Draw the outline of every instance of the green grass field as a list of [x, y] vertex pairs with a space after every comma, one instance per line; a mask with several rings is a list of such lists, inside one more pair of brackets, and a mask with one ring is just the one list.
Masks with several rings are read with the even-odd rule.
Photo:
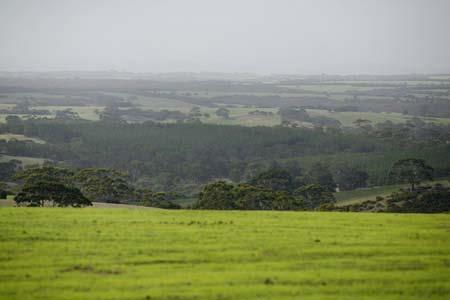
[[450, 292], [450, 214], [439, 215], [302, 212], [172, 211], [153, 209], [118, 209], [104, 208], [82, 209], [40, 208], [0, 208], [0, 299], [242, 299], [446, 299]]
[[4, 133], [2, 134], [0, 134], [0, 140], [4, 140], [8, 141], [11, 140], [26, 141], [31, 141], [35, 143], [41, 144], [45, 144], [46, 142], [40, 139], [36, 138], [28, 137], [20, 134], [16, 134]]
[[42, 158], [18, 156], [0, 155], [0, 162], [6, 162], [12, 160], [17, 160], [21, 161], [23, 165], [27, 166], [32, 165], [40, 165], [44, 163], [46, 159]]

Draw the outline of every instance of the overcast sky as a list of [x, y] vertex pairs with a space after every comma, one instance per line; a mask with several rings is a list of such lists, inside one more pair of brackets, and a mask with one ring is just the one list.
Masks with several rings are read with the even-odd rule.
[[273, 73], [327, 73], [331, 74], [368, 73], [386, 74], [399, 73], [450, 73], [450, 0], [224, 0], [45, 0], [0, 0], [0, 70], [111, 70], [141, 72], [198, 72], [203, 71]]

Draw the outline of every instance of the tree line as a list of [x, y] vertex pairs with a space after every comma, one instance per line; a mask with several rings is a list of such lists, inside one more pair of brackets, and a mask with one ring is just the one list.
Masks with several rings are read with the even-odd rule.
[[[348, 206], [337, 206], [333, 193], [337, 186], [326, 167], [319, 164], [304, 175], [297, 166], [290, 169], [273, 168], [258, 174], [248, 181], [235, 184], [221, 180], [204, 185], [194, 204], [188, 207], [195, 209], [236, 210], [301, 210], [376, 211], [415, 212], [440, 212], [449, 210], [450, 198], [446, 198], [450, 189], [442, 186], [437, 186], [431, 189], [420, 185], [423, 181], [432, 179], [433, 169], [422, 160], [410, 158], [398, 161], [392, 166], [389, 176], [397, 182], [409, 183], [410, 188], [393, 194], [387, 199], [378, 196], [376, 200]], [[154, 192], [150, 189], [140, 188], [130, 182], [128, 174], [112, 169], [95, 168], [73, 169], [46, 165], [42, 167], [34, 167], [18, 170], [13, 179], [21, 186], [14, 198], [18, 206], [69, 206], [78, 207], [92, 205], [92, 202], [127, 203], [170, 209], [182, 208], [176, 201], [183, 196], [175, 193]], [[0, 197], [6, 191], [0, 189]]]
[[[43, 139], [45, 144], [13, 140], [0, 140], [0, 153], [16, 156], [27, 156], [43, 158], [81, 168], [108, 168], [120, 170], [128, 173], [132, 181], [143, 187], [149, 186], [151, 190], [188, 193], [190, 191], [199, 192], [197, 187], [214, 180], [223, 179], [239, 182], [245, 182], [267, 169], [278, 167], [287, 168], [298, 159], [304, 161], [305, 156], [320, 162], [322, 157], [333, 156], [332, 160], [325, 163], [331, 171], [333, 179], [342, 190], [352, 189], [372, 184], [382, 185], [392, 183], [386, 175], [392, 159], [399, 159], [406, 151], [409, 156], [420, 157], [427, 156], [435, 168], [435, 173], [444, 176], [450, 174], [450, 145], [446, 143], [448, 135], [445, 127], [430, 127], [426, 125], [394, 125], [371, 129], [363, 124], [350, 132], [334, 129], [313, 128], [253, 127], [211, 125], [194, 123], [164, 124], [149, 122], [138, 124], [130, 124], [108, 120], [96, 122], [81, 120], [24, 120], [10, 116], [5, 124], [0, 125], [0, 133], [14, 133]], [[379, 162], [372, 162], [371, 157], [385, 156], [388, 164], [382, 169]], [[363, 164], [355, 165], [353, 157], [364, 154]], [[319, 169], [316, 165], [305, 163], [303, 169]]]

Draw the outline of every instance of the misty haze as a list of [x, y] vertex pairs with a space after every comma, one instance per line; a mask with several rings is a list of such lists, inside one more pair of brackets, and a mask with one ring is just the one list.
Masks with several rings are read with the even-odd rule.
[[0, 299], [350, 299], [446, 299], [450, 293], [450, 56], [450, 1], [442, 0], [259, 0], [128, 0], [0, 0], [0, 295]]

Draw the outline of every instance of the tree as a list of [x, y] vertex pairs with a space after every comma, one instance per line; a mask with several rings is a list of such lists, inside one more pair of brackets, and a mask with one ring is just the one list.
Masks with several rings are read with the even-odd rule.
[[272, 209], [275, 210], [302, 210], [305, 208], [305, 204], [302, 198], [300, 197], [296, 197], [285, 191], [274, 191], [274, 198], [272, 204]]
[[319, 162], [314, 164], [306, 175], [305, 177], [305, 181], [310, 184], [314, 184], [319, 185], [326, 189], [326, 190], [330, 192], [334, 192], [336, 187], [336, 184], [333, 178], [333, 176], [328, 167], [324, 164]]
[[57, 182], [68, 185], [72, 183], [73, 177], [73, 172], [67, 169], [49, 166], [45, 166], [43, 167], [35, 167], [22, 170], [17, 173], [14, 177], [17, 180], [23, 181], [29, 184], [44, 181], [53, 182]]
[[425, 180], [432, 180], [433, 168], [427, 165], [423, 159], [408, 158], [400, 160], [394, 163], [389, 174], [390, 178], [394, 179], [397, 182], [406, 182], [410, 184], [411, 190], [415, 190], [415, 187]]
[[288, 121], [286, 122], [293, 121], [310, 122], [311, 118], [307, 112], [304, 108], [292, 107], [288, 107], [286, 108], [280, 108], [278, 112], [281, 117], [282, 121]]
[[218, 109], [217, 109], [215, 113], [216, 115], [225, 119], [228, 119], [229, 117], [230, 111], [226, 108], [222, 107]]
[[0, 180], [3, 181], [8, 181], [12, 179], [16, 172], [20, 170], [22, 167], [22, 162], [18, 160], [11, 160], [7, 162], [1, 162], [0, 165]]
[[261, 187], [269, 189], [278, 190], [282, 190], [290, 192], [296, 188], [296, 183], [295, 181], [289, 172], [283, 169], [278, 168], [274, 168], [267, 171], [261, 173], [250, 180], [250, 184]]
[[335, 199], [332, 193], [325, 188], [319, 185], [315, 184], [312, 184], [301, 187], [294, 192], [294, 195], [300, 196], [304, 198], [304, 204], [307, 209], [316, 209], [325, 204], [331, 204], [335, 203]]
[[370, 131], [372, 128], [371, 122], [370, 120], [362, 119], [358, 119], [353, 122], [353, 123], [356, 127], [361, 129], [365, 131]]
[[80, 190], [75, 187], [65, 185], [61, 183], [42, 180], [27, 182], [22, 189], [16, 196], [14, 200], [19, 206], [24, 204], [28, 206], [44, 206], [47, 201], [54, 206], [69, 206], [78, 207], [92, 205], [91, 201], [84, 197]]
[[109, 122], [114, 123], [119, 123], [123, 122], [122, 118], [121, 117], [121, 112], [117, 103], [112, 103], [110, 104], [104, 108], [103, 112], [100, 113], [100, 120]]
[[64, 109], [66, 110], [62, 110], [56, 111], [55, 118], [55, 119], [62, 120], [77, 120], [81, 118], [77, 112], [74, 112], [70, 109]]
[[22, 119], [20, 117], [12, 115], [8, 115], [5, 119], [6, 123], [6, 128], [7, 132], [17, 134], [23, 134], [24, 130], [24, 123]]
[[115, 203], [119, 203], [127, 200], [133, 196], [133, 189], [128, 184], [126, 174], [113, 169], [93, 168], [86, 169], [83, 169], [75, 174], [74, 178], [81, 190], [87, 197], [93, 201]]
[[336, 182], [341, 190], [352, 190], [358, 188], [367, 186], [367, 180], [369, 177], [367, 172], [358, 169], [354, 167], [351, 167], [347, 165], [342, 165], [337, 169], [336, 174]]
[[180, 209], [181, 207], [180, 205], [170, 201], [171, 197], [170, 193], [159, 192], [155, 193], [150, 190], [142, 190], [138, 192], [141, 199], [143, 205], [146, 206], [161, 208], [168, 209]]
[[22, 189], [16, 196], [15, 200], [18, 205], [39, 206], [44, 206], [47, 202], [55, 206], [71, 206], [78, 207], [88, 205], [92, 205], [90, 201], [83, 195], [79, 189], [72, 185], [73, 177], [73, 172], [66, 169], [49, 166], [42, 167], [30, 168], [19, 172], [15, 175], [15, 179], [24, 182]]
[[239, 184], [235, 189], [236, 207], [237, 209], [250, 210], [268, 210], [272, 209], [274, 199], [274, 195], [273, 190], [270, 190], [248, 184]]
[[197, 118], [202, 116], [200, 108], [201, 107], [195, 106], [193, 107], [192, 107], [189, 114], [191, 117], [195, 117]]
[[194, 208], [205, 209], [214, 209], [225, 210], [229, 209], [252, 210], [298, 210], [303, 209], [303, 202], [298, 198], [293, 196], [286, 191], [280, 191], [258, 186], [254, 186], [249, 184], [240, 184], [236, 186], [227, 183], [223, 181], [219, 181], [205, 186], [204, 190], [200, 193], [199, 198]]
[[199, 195], [197, 202], [194, 207], [201, 209], [215, 209], [222, 210], [231, 209], [235, 208], [235, 195], [233, 190], [234, 186], [224, 181], [218, 181], [213, 183], [206, 185], [203, 190]]

